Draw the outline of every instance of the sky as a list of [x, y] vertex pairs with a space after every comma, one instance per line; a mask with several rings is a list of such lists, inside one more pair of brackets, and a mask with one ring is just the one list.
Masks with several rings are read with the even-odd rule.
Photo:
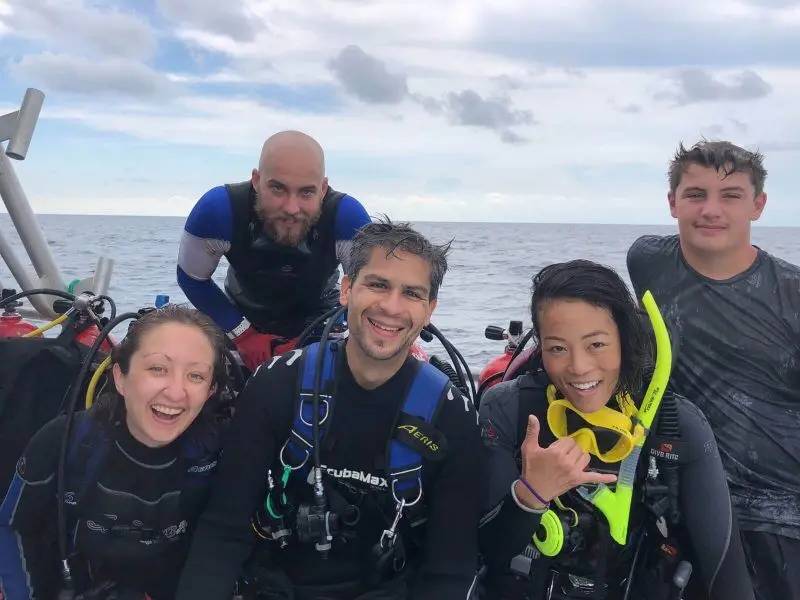
[[46, 213], [186, 215], [199, 197], [212, 186], [248, 179], [265, 138], [277, 131], [297, 128], [317, 138], [325, 149], [330, 185], [361, 200], [371, 214], [421, 221], [508, 221], [610, 223], [671, 223], [666, 198], [667, 163], [680, 142], [692, 144], [702, 137], [728, 140], [766, 155], [768, 202], [762, 224], [800, 226], [792, 183], [800, 157], [800, 2], [773, 0], [716, 1], [566, 0], [435, 0], [132, 0], [113, 2], [85, 0], [0, 0], [0, 115], [17, 109], [27, 87], [40, 88], [47, 96], [26, 161], [13, 164], [35, 211]]

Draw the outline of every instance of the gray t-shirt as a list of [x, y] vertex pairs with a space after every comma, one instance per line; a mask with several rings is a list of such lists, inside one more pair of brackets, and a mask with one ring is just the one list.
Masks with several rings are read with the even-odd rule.
[[713, 429], [727, 474], [733, 503], [742, 530], [770, 532], [800, 540], [800, 269], [759, 249], [755, 263], [744, 272], [724, 281], [712, 280], [698, 273], [687, 264], [681, 252], [678, 236], [643, 236], [630, 247], [627, 260], [629, 273], [638, 297], [647, 289], [652, 292], [679, 346], [676, 366], [671, 380], [674, 391], [693, 400], [705, 414]]

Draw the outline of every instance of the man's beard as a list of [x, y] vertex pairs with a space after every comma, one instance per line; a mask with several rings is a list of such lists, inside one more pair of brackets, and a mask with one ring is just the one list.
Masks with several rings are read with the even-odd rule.
[[[282, 212], [267, 215], [256, 196], [255, 207], [256, 214], [263, 224], [263, 230], [274, 242], [280, 245], [292, 247], [297, 247], [305, 240], [310, 230], [319, 220], [321, 213], [321, 209], [311, 216], [302, 213], [292, 216]], [[300, 224], [299, 228], [286, 229], [286, 225], [295, 225]]]

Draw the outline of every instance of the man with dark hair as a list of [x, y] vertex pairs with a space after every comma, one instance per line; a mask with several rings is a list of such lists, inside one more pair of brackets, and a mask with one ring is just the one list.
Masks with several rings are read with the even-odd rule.
[[[370, 221], [360, 202], [328, 187], [323, 150], [316, 140], [298, 131], [284, 131], [271, 136], [263, 145], [258, 167], [247, 182], [216, 187], [200, 198], [187, 219], [180, 246], [177, 271], [178, 283], [190, 301], [214, 320], [232, 339], [245, 363], [251, 370], [272, 356], [290, 349], [307, 324], [337, 303], [337, 267], [347, 255], [350, 241], [359, 227]], [[211, 278], [223, 255], [229, 263], [224, 294]]]
[[695, 401], [711, 423], [725, 467], [758, 599], [800, 598], [800, 469], [800, 269], [750, 244], [751, 223], [759, 218], [768, 199], [763, 186], [766, 175], [762, 156], [725, 141], [702, 141], [689, 149], [680, 146], [670, 166], [668, 200], [672, 216], [678, 220], [679, 236], [645, 236], [635, 241], [628, 253], [628, 271], [638, 295], [650, 288], [680, 344], [672, 380], [675, 391]]
[[[315, 344], [280, 356], [261, 366], [241, 394], [211, 500], [198, 528], [180, 584], [178, 599], [228, 599], [258, 536], [262, 539], [245, 572], [250, 586], [243, 597], [311, 599], [466, 599], [475, 580], [482, 450], [475, 409], [433, 366], [410, 357], [407, 352], [436, 307], [438, 290], [447, 267], [447, 246], [435, 246], [407, 225], [387, 221], [364, 226], [354, 238], [339, 300], [346, 307], [349, 334], [345, 341]], [[319, 397], [318, 411], [311, 407]]]

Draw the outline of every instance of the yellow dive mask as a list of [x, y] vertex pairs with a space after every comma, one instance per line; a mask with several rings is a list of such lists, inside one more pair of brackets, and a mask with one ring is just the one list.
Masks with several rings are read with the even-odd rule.
[[636, 418], [638, 411], [629, 394], [617, 394], [615, 399], [621, 409], [617, 410], [606, 406], [592, 413], [585, 413], [577, 409], [566, 399], [558, 398], [555, 386], [551, 384], [547, 388], [546, 392], [548, 403], [547, 420], [552, 433], [558, 438], [570, 437], [585, 451], [606, 463], [615, 463], [624, 460], [645, 436], [645, 429]]

